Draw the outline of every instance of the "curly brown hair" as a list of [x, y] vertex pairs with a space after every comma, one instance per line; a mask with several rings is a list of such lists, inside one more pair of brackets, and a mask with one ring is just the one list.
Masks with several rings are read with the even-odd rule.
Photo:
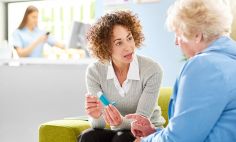
[[110, 60], [112, 50], [111, 43], [111, 39], [113, 32], [112, 32], [115, 25], [120, 25], [127, 28], [131, 33], [134, 39], [135, 44], [136, 48], [139, 48], [144, 40], [144, 36], [142, 32], [142, 27], [138, 18], [136, 14], [134, 14], [130, 11], [114, 11], [114, 12], [106, 14], [99, 19], [98, 20], [89, 30], [87, 34], [87, 39], [89, 43], [89, 47], [90, 53], [101, 61], [101, 62], [105, 62]]

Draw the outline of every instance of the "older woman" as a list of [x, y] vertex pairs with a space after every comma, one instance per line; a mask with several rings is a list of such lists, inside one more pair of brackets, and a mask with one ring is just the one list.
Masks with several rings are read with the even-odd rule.
[[139, 137], [136, 141], [149, 142], [153, 141], [158, 142], [236, 142], [236, 43], [228, 37], [232, 21], [230, 10], [224, 2], [220, 0], [177, 0], [174, 5], [170, 7], [167, 20], [167, 23], [170, 29], [176, 33], [176, 43], [182, 50], [188, 59], [175, 83], [174, 90], [169, 106], [169, 115], [170, 121], [166, 128], [162, 129], [155, 129], [146, 117], [134, 114], [125, 117], [137, 120], [132, 123], [132, 130], [133, 134]]
[[[135, 55], [135, 50], [140, 47], [144, 39], [141, 26], [137, 16], [128, 11], [118, 11], [109, 13], [99, 19], [90, 29], [87, 36], [91, 49], [92, 54], [99, 60], [91, 64], [87, 70], [87, 89], [90, 94], [86, 96], [86, 111], [90, 118], [92, 129], [88, 129], [79, 136], [78, 141], [83, 142], [129, 142], [134, 140], [134, 137], [130, 131], [130, 121], [122, 117], [128, 114], [137, 113], [142, 115], [151, 119], [151, 123], [156, 127], [162, 127], [165, 121], [161, 115], [160, 107], [156, 107], [156, 102], [162, 77], [162, 71], [159, 65], [151, 59], [141, 56]], [[107, 98], [111, 101], [115, 101], [116, 102], [115, 106], [110, 105], [103, 108], [101, 102], [97, 99], [96, 93], [102, 91]], [[110, 125], [111, 129], [104, 129], [106, 124]]]

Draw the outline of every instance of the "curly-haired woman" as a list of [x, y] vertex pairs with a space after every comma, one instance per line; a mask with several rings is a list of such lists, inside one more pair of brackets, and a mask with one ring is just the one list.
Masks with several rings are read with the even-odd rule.
[[[90, 93], [86, 95], [86, 101], [85, 105], [86, 111], [90, 118], [91, 128], [83, 132], [78, 138], [78, 142], [129, 142], [135, 139], [130, 130], [130, 121], [122, 117], [128, 114], [136, 113], [151, 119], [152, 124], [157, 128], [162, 126], [165, 121], [161, 114], [161, 110], [156, 104], [157, 99], [162, 77], [162, 69], [156, 62], [146, 57], [140, 56], [135, 54], [135, 50], [141, 46], [144, 39], [140, 22], [135, 14], [130, 11], [114, 11], [116, 12], [109, 13], [100, 18], [90, 29], [87, 35], [87, 38], [90, 46], [91, 54], [99, 60], [93, 63], [88, 67], [86, 76], [87, 90]], [[102, 91], [109, 100], [116, 102], [115, 106], [109, 105], [104, 108], [96, 95], [96, 93]], [[107, 123], [111, 129], [106, 129], [105, 127]]]

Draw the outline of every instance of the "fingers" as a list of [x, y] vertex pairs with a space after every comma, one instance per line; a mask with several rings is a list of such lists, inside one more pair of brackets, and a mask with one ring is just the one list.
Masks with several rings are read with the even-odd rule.
[[90, 109], [86, 109], [86, 113], [89, 115], [91, 115], [95, 112], [99, 111], [99, 109], [97, 108], [88, 108]]
[[121, 124], [122, 122], [122, 117], [119, 112], [114, 106], [110, 105], [109, 106], [108, 105], [104, 111], [104, 119], [106, 122], [107, 123], [112, 126], [116, 126]]
[[98, 104], [97, 101], [96, 97], [92, 96], [86, 96], [85, 109], [96, 108], [100, 105]]
[[129, 114], [125, 116], [126, 119], [130, 119], [137, 120], [138, 121], [144, 119], [142, 118], [146, 118], [138, 114]]
[[107, 124], [112, 125], [110, 126], [114, 126], [115, 125], [113, 120], [107, 111], [107, 109], [105, 109], [104, 112], [104, 118]]
[[134, 136], [143, 137], [144, 137], [151, 134], [155, 132], [156, 130], [152, 123], [151, 123], [149, 119], [143, 119], [143, 122], [142, 120], [138, 121], [137, 120], [132, 122], [131, 125], [132, 132], [136, 135]]
[[143, 135], [141, 131], [131, 129], [132, 134], [137, 138], [138, 137], [143, 137]]
[[136, 138], [134, 142], [141, 142], [141, 138], [137, 137], [139, 138]]
[[96, 118], [100, 117], [101, 113], [102, 113], [102, 109], [103, 109], [102, 105], [99, 100], [98, 100], [96, 96], [93, 96], [89, 94], [87, 94], [85, 100], [85, 107], [86, 113], [90, 116], [94, 118]]
[[136, 137], [138, 137], [138, 133], [137, 130], [133, 129], [133, 127], [131, 127], [131, 133]]
[[93, 103], [98, 101], [98, 98], [95, 96], [90, 95], [86, 96], [86, 102], [89, 103]]
[[144, 117], [140, 117], [140, 119], [138, 118], [140, 120], [135, 120], [132, 122], [131, 123], [131, 130], [132, 134], [136, 137], [143, 137], [147, 135], [145, 135], [146, 127], [150, 126], [148, 125], [150, 124], [148, 119]]
[[139, 121], [133, 121], [131, 124], [133, 129], [141, 131], [143, 128], [142, 122], [141, 125]]
[[109, 115], [113, 122], [119, 121], [120, 115], [119, 111], [114, 107], [115, 106], [110, 105], [106, 108], [106, 111]]
[[106, 124], [110, 124], [110, 123], [109, 119], [108, 119], [106, 114], [104, 110], [103, 115], [103, 117], [106, 123]]
[[139, 125], [146, 126], [144, 125], [149, 125], [151, 123], [149, 119], [147, 117], [137, 114], [129, 114], [125, 116], [125, 118], [135, 120], [133, 121], [137, 121], [134, 123], [139, 123]]
[[96, 103], [86, 103], [85, 106], [86, 110], [87, 109], [95, 107], [98, 107], [98, 104]]
[[96, 96], [93, 96], [89, 95], [91, 96], [86, 96], [85, 103], [85, 107], [86, 109], [94, 107], [100, 107], [101, 106], [99, 101], [98, 100]]
[[135, 130], [136, 136], [137, 137], [143, 137], [143, 135], [141, 131]]
[[108, 108], [109, 112], [112, 112], [115, 116], [119, 116], [120, 114], [120, 113], [116, 107], [112, 105], [109, 105]]

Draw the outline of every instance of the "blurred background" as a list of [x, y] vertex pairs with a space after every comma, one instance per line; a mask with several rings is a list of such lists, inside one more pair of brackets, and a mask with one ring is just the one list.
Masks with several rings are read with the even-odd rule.
[[[168, 8], [175, 0], [0, 0], [0, 142], [13, 142], [17, 141], [24, 142], [38, 142], [38, 128], [40, 124], [48, 121], [70, 117], [84, 115], [84, 94], [86, 93], [85, 80], [85, 73], [87, 65], [94, 61], [89, 55], [87, 49], [87, 43], [85, 39], [85, 35], [88, 28], [101, 16], [105, 13], [114, 10], [124, 10], [128, 9], [137, 14], [142, 23], [145, 39], [144, 44], [138, 53], [149, 57], [161, 64], [164, 73], [162, 86], [173, 86], [175, 80], [184, 62], [184, 58], [179, 48], [175, 48], [174, 34], [169, 32], [165, 25], [166, 13]], [[12, 35], [19, 25], [24, 15], [25, 10], [29, 5], [33, 5], [39, 9], [38, 27], [47, 31], [57, 40], [64, 44], [64, 49], [52, 47], [47, 44], [44, 45], [41, 58], [19, 57], [13, 46], [14, 39]], [[236, 21], [234, 17], [232, 28], [231, 38], [236, 39]], [[235, 17], [236, 13], [235, 9], [236, 5], [235, 0], [229, 0], [232, 11]]]

